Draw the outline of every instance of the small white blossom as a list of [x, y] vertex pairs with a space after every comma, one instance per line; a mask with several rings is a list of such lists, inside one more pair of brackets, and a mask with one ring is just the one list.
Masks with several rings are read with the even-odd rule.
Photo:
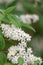
[[[39, 61], [39, 64], [41, 64], [42, 63], [42, 59], [40, 57], [37, 57], [33, 55], [32, 52], [33, 52], [31, 48], [27, 48], [27, 46], [25, 46], [25, 43], [23, 44], [23, 43], [19, 43], [17, 46], [13, 46], [8, 49], [9, 53], [8, 53], [7, 57], [13, 64], [17, 64], [18, 63], [18, 58], [21, 57], [24, 59], [24, 62], [23, 65], [28, 65], [29, 64], [30, 65], [31, 64], [31, 65], [34, 65], [34, 63], [35, 61]], [[16, 54], [14, 53], [13, 54], [9, 52], [14, 52], [14, 50], [18, 52]], [[27, 48], [27, 49], [26, 49]]]
[[17, 59], [18, 61], [18, 56], [14, 56], [11, 61], [14, 65], [14, 63], [17, 64], [18, 63]]
[[27, 48], [27, 52], [29, 55], [33, 52], [31, 48]]
[[35, 22], [39, 20], [39, 16], [35, 14], [31, 17], [33, 18], [33, 22], [35, 23], [37, 23]]
[[34, 65], [35, 60], [36, 61], [40, 61], [39, 62], [40, 65], [42, 63], [42, 59], [39, 57], [34, 56], [32, 52], [33, 52], [31, 48], [27, 48], [27, 43], [26, 45], [27, 41], [30, 41], [31, 40], [31, 36], [23, 31], [22, 32], [21, 28], [17, 28], [13, 25], [1, 24], [2, 30], [3, 35], [7, 38], [9, 39], [16, 40], [20, 41], [20, 44], [19, 42], [17, 46], [11, 46], [8, 50], [7, 59], [13, 63], [14, 64], [18, 64], [18, 58], [21, 57], [22, 57], [24, 61], [23, 65], [31, 65], [29, 64]]
[[19, 20], [25, 23], [30, 24], [31, 24], [31, 21], [30, 16], [26, 15], [20, 15], [19, 19], [21, 19]]
[[35, 23], [39, 20], [39, 16], [35, 14], [31, 15], [28, 14], [24, 15], [17, 16], [16, 14], [16, 17], [21, 21], [28, 24]]
[[28, 64], [30, 64], [34, 65], [35, 60], [36, 61], [40, 61], [39, 62], [40, 65], [42, 63], [42, 59], [40, 58], [39, 60], [39, 57], [37, 57], [32, 54], [30, 54], [28, 60]]
[[2, 32], [4, 35], [6, 37], [13, 40], [23, 41], [27, 41], [26, 42], [31, 40], [31, 36], [23, 31], [22, 32], [21, 28], [17, 28], [13, 25], [9, 26], [11, 25], [4, 24], [1, 24], [2, 30]]

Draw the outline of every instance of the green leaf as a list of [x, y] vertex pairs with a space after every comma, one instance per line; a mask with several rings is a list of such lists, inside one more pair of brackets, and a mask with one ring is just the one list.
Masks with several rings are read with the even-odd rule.
[[34, 65], [39, 65], [39, 61], [38, 60], [34, 62]]
[[23, 58], [19, 57], [18, 59], [18, 63], [19, 65], [23, 65], [24, 61]]
[[12, 24], [13, 24], [18, 27], [22, 26], [21, 25], [19, 21], [16, 17], [15, 15], [9, 14], [8, 13], [8, 18]]
[[19, 19], [17, 19], [15, 15], [11, 14], [7, 14], [6, 17], [4, 17], [2, 21], [5, 23], [12, 24], [14, 24], [18, 27], [22, 27], [22, 26], [32, 30], [35, 32], [35, 29], [31, 26], [28, 24], [22, 22], [21, 23]]
[[0, 3], [0, 9], [5, 9], [6, 8], [4, 4]]
[[30, 25], [19, 21], [21, 20], [17, 19], [15, 15], [9, 14], [8, 16], [9, 20], [13, 23], [11, 24], [14, 24], [18, 27], [25, 27], [29, 29], [34, 31], [35, 33], [35, 29]]
[[21, 22], [21, 27], [25, 27], [35, 32], [37, 32], [35, 30], [31, 25]]
[[37, 11], [37, 7], [33, 4], [31, 3], [25, 2], [24, 1], [23, 6], [28, 12], [29, 10], [29, 13], [33, 13]]
[[13, 2], [8, 5], [9, 6], [16, 6], [16, 5], [19, 0], [14, 0]]
[[7, 59], [6, 60], [6, 55], [5, 54], [1, 52], [0, 55], [0, 65], [4, 65], [4, 63], [5, 63]]
[[[5, 41], [2, 35], [0, 34], [0, 50], [3, 50], [5, 48]], [[1, 32], [0, 32], [1, 33]]]
[[1, 22], [7, 24], [11, 24], [11, 22], [6, 15]]
[[37, 32], [39, 33], [37, 34], [43, 35], [43, 15], [39, 15], [39, 20], [36, 25], [36, 27], [35, 27]]
[[12, 16], [12, 17], [16, 23], [18, 27], [21, 27], [21, 25], [20, 21], [16, 16], [11, 14], [10, 16]]
[[2, 21], [4, 17], [4, 15], [0, 13], [0, 21]]
[[7, 62], [3, 65], [14, 65], [12, 64], [8, 62]]
[[7, 14], [10, 13], [14, 8], [15, 10], [15, 6], [10, 6], [12, 7], [8, 7], [4, 12]]

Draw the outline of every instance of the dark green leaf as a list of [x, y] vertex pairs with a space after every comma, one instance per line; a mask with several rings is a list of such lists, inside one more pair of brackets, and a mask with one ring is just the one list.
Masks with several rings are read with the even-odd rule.
[[0, 33], [0, 50], [3, 50], [5, 47], [5, 41], [2, 35]]
[[35, 30], [31, 25], [21, 22], [21, 26], [24, 27], [25, 27], [35, 32], [37, 32]]
[[19, 0], [14, 0], [13, 2], [8, 5], [9, 6], [16, 6], [16, 5]]
[[0, 65], [4, 65], [4, 64], [6, 61], [6, 55], [5, 54], [1, 52], [0, 55]]
[[33, 4], [32, 3], [24, 2], [23, 6], [27, 11], [28, 9], [29, 13], [33, 13], [37, 11], [37, 7]]
[[0, 13], [0, 21], [2, 21], [4, 17], [4, 15]]
[[36, 25], [36, 30], [38, 34], [43, 35], [43, 15], [39, 15], [39, 20]]

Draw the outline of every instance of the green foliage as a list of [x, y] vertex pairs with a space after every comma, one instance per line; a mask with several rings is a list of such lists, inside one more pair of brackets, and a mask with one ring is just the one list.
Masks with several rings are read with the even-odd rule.
[[5, 9], [7, 7], [3, 6], [5, 5], [0, 3], [0, 9]]
[[3, 65], [14, 65], [9, 62], [7, 62]]
[[9, 13], [16, 8], [14, 7], [16, 6], [10, 6], [12, 7], [9, 7], [3, 12], [7, 14]]
[[18, 63], [19, 65], [23, 65], [24, 61], [23, 58], [19, 57], [18, 59]]
[[38, 34], [43, 35], [43, 15], [39, 15], [39, 21], [37, 22], [35, 27]]
[[31, 0], [27, 1], [29, 0], [24, 0], [23, 6], [26, 11], [27, 12], [31, 14], [35, 14], [33, 13], [38, 14], [43, 14], [43, 0], [39, 0], [39, 2], [37, 1], [36, 3], [36, 0], [33, 0], [29, 1]]
[[5, 47], [5, 41], [2, 35], [0, 33], [0, 50], [3, 50]]
[[18, 27], [25, 27], [34, 31], [35, 33], [35, 30], [31, 25], [27, 24], [24, 23], [19, 21], [19, 19], [17, 19], [15, 15], [9, 14], [8, 17], [10, 21]]
[[11, 24], [11, 20], [10, 22], [7, 16], [4, 16], [4, 17], [1, 22], [1, 23], [10, 24]]
[[7, 16], [11, 23], [17, 25], [15, 26], [20, 27], [20, 25], [21, 25], [19, 21], [16, 17], [15, 15], [9, 14]]
[[4, 17], [4, 16], [1, 12], [0, 15], [0, 22]]
[[0, 65], [4, 65], [4, 64], [6, 61], [6, 55], [5, 54], [1, 52], [0, 55]]
[[29, 29], [35, 32], [37, 32], [35, 30], [31, 25], [21, 22], [21, 26]]
[[34, 65], [39, 65], [39, 61], [38, 60], [34, 62]]
[[37, 6], [33, 5], [35, 4], [25, 2], [24, 1], [23, 6], [29, 13], [35, 13], [37, 10]]
[[16, 15], [20, 15], [19, 16], [23, 14], [25, 14], [25, 12], [21, 11], [17, 11], [17, 9], [13, 10], [11, 13]]
[[14, 0], [13, 2], [8, 5], [8, 7], [11, 6], [15, 6], [19, 0]]
[[4, 23], [13, 24], [14, 24], [18, 27], [22, 27], [23, 26], [34, 31], [35, 31], [32, 26], [29, 25], [21, 22], [19, 21], [21, 20], [17, 19], [15, 15], [9, 13], [14, 9], [14, 6], [13, 6], [11, 7], [10, 7], [5, 10], [4, 9], [1, 15], [0, 14], [1, 18], [0, 21]]

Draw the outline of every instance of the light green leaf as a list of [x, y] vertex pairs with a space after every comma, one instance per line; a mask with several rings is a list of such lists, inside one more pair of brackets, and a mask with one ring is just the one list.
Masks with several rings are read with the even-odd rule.
[[23, 58], [19, 57], [18, 59], [18, 63], [19, 65], [23, 65], [24, 61]]

